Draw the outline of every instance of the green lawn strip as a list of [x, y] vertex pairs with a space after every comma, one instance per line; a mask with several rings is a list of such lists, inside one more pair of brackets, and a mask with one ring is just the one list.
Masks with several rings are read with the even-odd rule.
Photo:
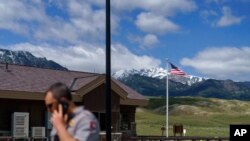
[[[173, 135], [173, 130], [172, 132], [173, 124], [177, 123], [181, 123], [187, 131], [187, 136], [210, 136], [214, 137], [217, 136], [224, 137], [228, 137], [229, 135], [229, 125], [232, 124], [249, 124], [250, 120], [249, 115], [238, 115], [220, 114], [217, 114], [213, 115], [204, 116], [198, 115], [170, 115], [169, 122], [169, 136]], [[138, 135], [162, 135], [161, 130], [160, 130], [162, 126], [165, 126], [166, 117], [163, 115], [152, 112], [148, 110], [144, 110], [141, 112], [137, 112], [136, 114], [137, 132]]]

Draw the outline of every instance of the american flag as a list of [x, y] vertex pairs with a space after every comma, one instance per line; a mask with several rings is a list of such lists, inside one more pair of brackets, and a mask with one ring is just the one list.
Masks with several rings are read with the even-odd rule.
[[170, 74], [177, 75], [184, 76], [188, 75], [183, 71], [181, 70], [177, 67], [171, 63], [169, 62], [171, 66]]

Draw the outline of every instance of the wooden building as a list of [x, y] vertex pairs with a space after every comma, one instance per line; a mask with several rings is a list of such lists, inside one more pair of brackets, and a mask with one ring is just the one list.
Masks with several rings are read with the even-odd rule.
[[[29, 127], [42, 126], [46, 126], [46, 108], [44, 102], [44, 92], [50, 85], [56, 82], [62, 82], [73, 88], [72, 89], [73, 99], [76, 104], [81, 105], [83, 104], [85, 108], [93, 112], [99, 120], [102, 131], [105, 129], [105, 75], [101, 74], [83, 72], [73, 71], [66, 71], [46, 69], [25, 66], [0, 64], [0, 131], [7, 132], [11, 130], [11, 114], [14, 112], [29, 112]], [[144, 106], [147, 104], [148, 100], [140, 94], [130, 88], [122, 83], [112, 78], [112, 130], [115, 132], [119, 132], [123, 130], [131, 130], [131, 123], [135, 122], [135, 115], [136, 107], [140, 106]]]

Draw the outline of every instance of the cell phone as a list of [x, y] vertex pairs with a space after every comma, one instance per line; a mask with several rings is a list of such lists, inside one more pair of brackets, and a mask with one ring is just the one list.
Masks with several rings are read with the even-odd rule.
[[67, 101], [63, 100], [59, 100], [59, 104], [63, 105], [62, 106], [63, 111], [63, 115], [67, 114], [68, 109], [69, 107], [69, 103]]

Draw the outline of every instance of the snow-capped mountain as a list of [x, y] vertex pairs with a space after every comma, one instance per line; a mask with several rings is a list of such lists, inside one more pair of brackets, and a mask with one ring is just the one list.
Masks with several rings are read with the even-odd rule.
[[24, 65], [29, 66], [44, 68], [54, 69], [61, 70], [67, 70], [67, 68], [63, 67], [57, 63], [51, 60], [48, 60], [45, 58], [36, 57], [30, 53], [26, 51], [13, 51], [5, 49], [0, 49], [0, 62], [2, 63], [6, 63], [6, 62], [10, 64]]
[[[115, 72], [112, 76], [118, 80], [127, 79], [125, 78], [131, 75], [138, 75], [148, 77], [161, 79], [165, 79], [167, 75], [167, 70], [163, 68], [152, 68], [148, 69], [138, 69], [140, 70], [132, 69], [122, 70]], [[169, 74], [169, 79], [175, 81], [175, 82], [179, 82], [183, 84], [189, 85], [189, 86], [198, 82], [200, 82], [206, 80], [207, 78], [200, 77], [191, 75], [183, 76], [181, 76]]]
[[114, 73], [112, 76], [117, 79], [121, 79], [130, 75], [134, 74], [138, 74], [142, 76], [146, 76], [149, 77], [162, 79], [163, 78], [167, 75], [167, 71], [165, 69], [161, 68], [152, 68], [150, 69], [139, 69], [141, 70], [131, 69], [121, 70]]

